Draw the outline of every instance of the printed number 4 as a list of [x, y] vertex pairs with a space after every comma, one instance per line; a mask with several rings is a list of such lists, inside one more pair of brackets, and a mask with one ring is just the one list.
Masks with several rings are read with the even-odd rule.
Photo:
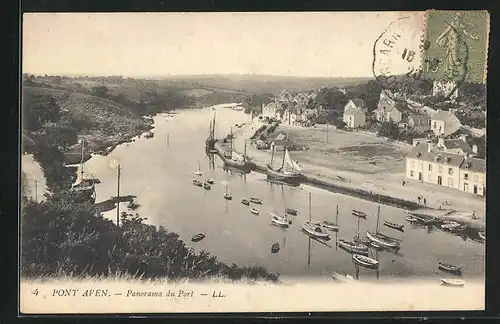
[[38, 294], [38, 289], [36, 289], [31, 293], [34, 294], [36, 297]]

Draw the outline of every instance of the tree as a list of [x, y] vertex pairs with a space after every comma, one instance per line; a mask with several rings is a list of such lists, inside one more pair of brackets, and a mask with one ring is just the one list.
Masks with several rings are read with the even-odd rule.
[[23, 98], [23, 105], [22, 109], [25, 128], [30, 131], [37, 131], [44, 123], [51, 122], [58, 122], [61, 116], [61, 110], [59, 106], [51, 95], [44, 95], [29, 93], [27, 92]]
[[96, 86], [91, 88], [91, 93], [96, 96], [99, 97], [103, 98], [107, 98], [108, 96], [108, 89], [106, 86], [100, 85], [102, 86]]
[[396, 123], [390, 121], [388, 122], [384, 122], [380, 124], [377, 134], [379, 136], [395, 139], [399, 139], [399, 129]]

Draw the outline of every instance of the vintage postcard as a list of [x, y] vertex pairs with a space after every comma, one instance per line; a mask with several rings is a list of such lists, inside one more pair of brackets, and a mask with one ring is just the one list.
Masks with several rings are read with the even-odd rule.
[[20, 226], [20, 314], [275, 312], [456, 310], [481, 310], [485, 308], [486, 87], [490, 14], [485, 11], [427, 11], [411, 12], [105, 13], [28, 13], [22, 17], [22, 148]]

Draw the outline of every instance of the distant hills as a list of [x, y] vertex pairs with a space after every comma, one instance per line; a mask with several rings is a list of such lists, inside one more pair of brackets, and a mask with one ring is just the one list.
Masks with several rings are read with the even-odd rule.
[[343, 87], [368, 81], [374, 79], [369, 77], [351, 78], [346, 78], [338, 77], [334, 78], [320, 77], [304, 77], [284, 76], [262, 75], [252, 75], [183, 75], [156, 77], [155, 79], [163, 80], [173, 82], [188, 83], [204, 87], [211, 87], [236, 91], [255, 93], [269, 93], [276, 94], [286, 89], [293, 92], [307, 91], [324, 87]]

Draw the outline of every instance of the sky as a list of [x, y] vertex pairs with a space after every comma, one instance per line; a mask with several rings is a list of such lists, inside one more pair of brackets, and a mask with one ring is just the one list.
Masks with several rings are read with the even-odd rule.
[[58, 75], [100, 75], [153, 76], [207, 74], [258, 74], [288, 76], [332, 77], [366, 77], [372, 75], [373, 45], [375, 41], [391, 22], [401, 17], [402, 13], [394, 12], [375, 12], [353, 13], [344, 12], [268, 13], [38, 13], [23, 14], [23, 50], [22, 65], [23, 73]]

